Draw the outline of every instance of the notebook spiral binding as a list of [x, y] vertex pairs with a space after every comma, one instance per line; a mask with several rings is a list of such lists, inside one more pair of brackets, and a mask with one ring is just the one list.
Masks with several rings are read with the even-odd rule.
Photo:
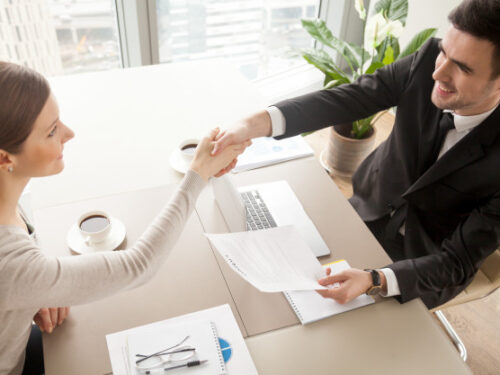
[[214, 322], [210, 322], [211, 327], [213, 334], [215, 342], [215, 344], [218, 350], [217, 351], [219, 359], [219, 363], [221, 371], [223, 371], [225, 368], [225, 364], [224, 359], [222, 355], [222, 351], [221, 349], [217, 331]]
[[294, 301], [291, 297], [287, 292], [283, 292], [283, 293], [287, 299], [290, 305], [299, 319], [302, 324], [304, 320], [302, 316]]

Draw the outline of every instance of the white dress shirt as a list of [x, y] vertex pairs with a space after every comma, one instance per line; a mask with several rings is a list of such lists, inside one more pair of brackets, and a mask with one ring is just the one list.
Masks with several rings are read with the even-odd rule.
[[[490, 110], [477, 115], [467, 116], [461, 116], [449, 110], [444, 110], [444, 112], [449, 112], [453, 115], [455, 128], [448, 131], [441, 147], [438, 159], [457, 143], [475, 127], [485, 120], [498, 106], [500, 103]], [[272, 137], [283, 135], [286, 130], [286, 119], [280, 110], [276, 106], [271, 106], [266, 109], [270, 116], [272, 124]], [[384, 268], [379, 270], [384, 273], [387, 285], [387, 294], [381, 294], [385, 297], [395, 296], [400, 294], [399, 284], [393, 270], [389, 268]], [[400, 229], [400, 233], [404, 236], [404, 224]]]

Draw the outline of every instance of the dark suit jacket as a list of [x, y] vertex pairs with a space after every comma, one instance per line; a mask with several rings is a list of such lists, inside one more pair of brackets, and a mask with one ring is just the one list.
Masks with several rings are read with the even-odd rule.
[[371, 221], [385, 216], [405, 203], [408, 207], [405, 225], [404, 254], [388, 267], [394, 270], [401, 290], [400, 303], [420, 296], [429, 308], [442, 304], [456, 295], [468, 285], [484, 259], [500, 245], [500, 107], [426, 170], [442, 111], [430, 101], [433, 84], [432, 74], [438, 52], [438, 40], [432, 38], [416, 53], [359, 79], [355, 83], [328, 90], [323, 90], [275, 104], [286, 117], [286, 137], [366, 117], [381, 110], [397, 106], [395, 125], [388, 139], [367, 157], [353, 176], [354, 194], [350, 202], [364, 221]]

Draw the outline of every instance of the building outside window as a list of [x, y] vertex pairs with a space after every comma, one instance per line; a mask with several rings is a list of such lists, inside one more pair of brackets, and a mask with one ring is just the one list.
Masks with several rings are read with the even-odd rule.
[[[312, 40], [301, 27], [300, 19], [317, 17], [320, 0], [156, 0], [156, 28], [150, 31], [157, 34], [160, 63], [178, 62], [211, 58], [224, 58], [236, 64], [244, 75], [250, 79], [262, 78], [304, 63], [297, 50], [312, 45]], [[0, 0], [0, 59], [20, 63], [33, 68], [47, 75], [67, 74], [112, 69], [123, 67], [118, 24], [116, 0]]]
[[317, 16], [319, 3], [317, 0], [206, 0], [157, 0], [157, 16], [160, 63], [172, 62], [210, 58], [226, 58], [239, 66], [242, 73], [250, 79], [262, 78], [304, 62], [297, 52], [299, 48], [311, 46], [312, 40], [301, 27], [300, 18], [312, 18]]

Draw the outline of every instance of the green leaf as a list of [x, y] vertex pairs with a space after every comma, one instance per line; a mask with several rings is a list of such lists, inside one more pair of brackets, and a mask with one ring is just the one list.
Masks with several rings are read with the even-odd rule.
[[361, 47], [350, 44], [335, 37], [328, 28], [323, 20], [315, 19], [311, 20], [301, 19], [302, 25], [309, 34], [316, 40], [324, 45], [333, 49], [339, 53], [344, 58], [353, 73], [361, 65], [361, 55], [359, 51], [361, 51]]
[[408, 13], [408, 0], [379, 0], [376, 4], [374, 8], [374, 13], [378, 13], [382, 11], [384, 16], [388, 19], [393, 20], [393, 21], [398, 20], [405, 26]]
[[400, 47], [398, 39], [392, 36], [389, 36], [390, 40], [389, 43], [393, 50], [394, 60], [398, 60], [397, 59], [400, 53]]
[[[343, 82], [341, 83], [349, 83], [350, 81], [349, 77], [343, 72], [342, 72], [327, 53], [321, 50], [311, 49], [306, 50], [302, 50], [301, 52], [304, 59], [309, 63], [313, 65], [321, 71], [327, 76], [333, 79], [338, 80]], [[326, 84], [330, 79], [325, 79]]]
[[431, 37], [432, 37], [436, 34], [437, 30], [436, 28], [429, 28], [421, 31], [413, 37], [409, 43], [405, 48], [399, 55], [397, 58], [400, 59], [413, 53], [419, 50], [424, 43]]
[[368, 67], [364, 73], [365, 74], [372, 74], [378, 69], [384, 66], [384, 65], [382, 62], [378, 61], [373, 61]]
[[340, 86], [342, 84], [347, 83], [340, 80], [331, 79], [324, 85], [323, 89], [330, 89], [334, 87]]
[[355, 121], [353, 122], [352, 131], [351, 131], [354, 138], [359, 139], [363, 138], [366, 134], [368, 132], [372, 129], [372, 125], [371, 122], [374, 117], [374, 115], [369, 116], [369, 117]]
[[388, 65], [394, 62], [394, 52], [392, 46], [389, 45], [386, 49], [382, 63], [384, 65]]

